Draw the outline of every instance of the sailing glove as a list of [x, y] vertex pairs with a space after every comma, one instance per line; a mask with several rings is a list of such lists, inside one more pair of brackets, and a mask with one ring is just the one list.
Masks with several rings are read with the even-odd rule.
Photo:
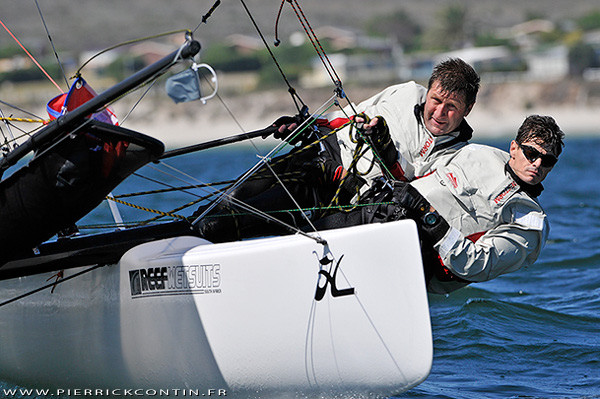
[[[397, 162], [398, 156], [398, 152], [393, 143], [386, 120], [381, 116], [376, 116], [377, 120], [377, 124], [373, 127], [369, 128], [364, 128], [364, 124], [357, 124], [357, 129], [360, 130], [367, 141], [372, 147], [383, 162], [386, 167], [390, 168]], [[370, 118], [363, 113], [356, 115], [366, 120], [365, 123], [369, 122]]]
[[414, 220], [417, 224], [420, 236], [422, 240], [427, 241], [430, 245], [434, 245], [442, 239], [450, 228], [447, 222], [413, 186], [404, 182], [396, 182], [394, 186], [393, 201], [400, 207], [405, 209], [408, 217]]
[[[301, 131], [295, 132], [295, 135], [291, 136], [295, 129], [303, 123], [305, 119], [299, 115], [293, 116], [283, 116], [274, 121], [271, 126], [278, 129], [273, 134], [274, 138], [284, 140], [291, 145], [295, 145], [299, 142], [308, 142], [313, 131], [311, 127], [306, 127]], [[265, 138], [270, 134], [267, 134], [262, 137]]]

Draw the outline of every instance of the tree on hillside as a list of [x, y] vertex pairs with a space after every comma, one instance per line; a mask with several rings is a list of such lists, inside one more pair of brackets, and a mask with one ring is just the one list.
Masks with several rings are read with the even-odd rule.
[[399, 10], [390, 14], [376, 16], [367, 21], [366, 28], [367, 33], [375, 36], [388, 37], [393, 38], [398, 44], [402, 45], [406, 52], [418, 48], [418, 39], [422, 32], [421, 26], [415, 22], [413, 18], [403, 10]]
[[587, 68], [600, 66], [600, 62], [593, 47], [587, 43], [579, 42], [570, 48], [568, 57], [569, 61], [569, 75], [581, 77]]
[[437, 15], [437, 23], [433, 29], [426, 32], [424, 40], [424, 47], [436, 50], [449, 50], [463, 47], [469, 38], [468, 31], [469, 27], [468, 16], [468, 11], [465, 5], [457, 3], [448, 6], [440, 10]]
[[451, 47], [457, 43], [462, 44], [465, 40], [467, 35], [466, 34], [467, 16], [468, 14], [466, 6], [458, 4], [448, 6], [445, 10], [443, 10], [440, 17], [444, 32], [449, 40]]
[[203, 61], [208, 63], [215, 69], [227, 72], [252, 71], [255, 71], [260, 69], [262, 65], [259, 53], [241, 53], [233, 46], [226, 44], [218, 43], [206, 48], [203, 53]]
[[578, 19], [577, 22], [578, 27], [584, 31], [592, 30], [600, 28], [600, 10], [597, 10], [590, 12], [583, 16]]
[[524, 21], [540, 20], [547, 19], [547, 17], [544, 13], [539, 10], [527, 10], [524, 14]]

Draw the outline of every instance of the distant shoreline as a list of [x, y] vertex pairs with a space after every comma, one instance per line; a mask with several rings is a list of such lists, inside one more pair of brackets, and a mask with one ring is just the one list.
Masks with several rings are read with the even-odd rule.
[[[278, 89], [237, 94], [220, 93], [220, 98], [214, 98], [203, 104], [198, 101], [187, 103], [175, 104], [164, 94], [158, 93], [148, 96], [140, 103], [126, 120], [122, 120], [138, 99], [131, 95], [116, 103], [113, 107], [123, 126], [162, 140], [168, 148], [184, 146], [265, 128], [281, 115], [293, 115], [296, 111], [288, 91]], [[593, 83], [597, 86], [568, 82], [536, 83], [483, 84], [476, 104], [467, 120], [474, 129], [474, 138], [512, 138], [527, 115], [536, 114], [553, 116], [568, 137], [600, 136], [600, 94], [592, 96], [588, 93], [600, 93], [600, 82]], [[18, 102], [36, 104], [34, 112], [41, 117], [46, 117], [45, 104], [53, 95], [42, 92], [24, 94], [5, 86], [0, 94], [7, 103], [16, 95], [28, 101], [17, 101], [18, 105], [29, 111], [33, 108]], [[331, 88], [321, 89], [303, 89], [298, 91], [302, 98], [313, 112], [334, 94]], [[363, 87], [358, 86], [345, 88], [353, 103], [358, 103], [382, 90], [384, 86]], [[339, 101], [345, 106], [346, 101]]]
[[[199, 102], [174, 105], [170, 100], [144, 105], [144, 110], [136, 110], [124, 126], [160, 139], [169, 147], [192, 144], [264, 128], [280, 116], [293, 114], [295, 109], [287, 91], [277, 90], [236, 95], [224, 100], [233, 117], [228, 112], [218, 99], [213, 99], [204, 105]], [[493, 89], [499, 93], [483, 92], [467, 120], [474, 129], [474, 138], [492, 138], [513, 137], [526, 116], [533, 114], [548, 115], [553, 116], [567, 137], [600, 136], [600, 105], [577, 105], [567, 102], [556, 104], [535, 104], [528, 107], [521, 106], [524, 101], [528, 101], [521, 92], [533, 91], [532, 87], [526, 88], [522, 85], [508, 89], [504, 86]], [[332, 90], [305, 90], [310, 93], [310, 98], [304, 98], [312, 111], [322, 104], [318, 103], [332, 96]], [[380, 88], [372, 89], [352, 89], [353, 101], [357, 103], [376, 93]]]

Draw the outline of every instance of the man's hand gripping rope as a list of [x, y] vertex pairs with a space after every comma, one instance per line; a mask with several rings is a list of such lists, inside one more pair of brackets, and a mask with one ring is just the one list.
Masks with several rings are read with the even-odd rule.
[[371, 119], [365, 113], [361, 113], [356, 115], [354, 120], [356, 129], [360, 132], [361, 136], [359, 137], [364, 139], [369, 145], [375, 153], [375, 156], [379, 158], [383, 164], [384, 169], [388, 170], [397, 162], [398, 156], [398, 152], [393, 143], [386, 120], [381, 116], [377, 116]]

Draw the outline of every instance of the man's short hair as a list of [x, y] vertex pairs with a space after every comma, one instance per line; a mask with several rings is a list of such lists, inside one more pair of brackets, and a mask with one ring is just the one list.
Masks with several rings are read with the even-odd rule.
[[564, 144], [563, 140], [565, 135], [559, 127], [554, 119], [549, 116], [531, 115], [527, 117], [518, 130], [515, 141], [519, 144], [530, 141], [532, 141], [540, 145], [540, 146], [550, 148], [554, 155], [558, 156], [562, 151]]
[[480, 86], [480, 77], [471, 66], [459, 58], [451, 58], [440, 63], [435, 66], [428, 83], [429, 90], [437, 80], [443, 90], [449, 93], [464, 93], [465, 97], [466, 105], [469, 106], [475, 103], [477, 94]]

